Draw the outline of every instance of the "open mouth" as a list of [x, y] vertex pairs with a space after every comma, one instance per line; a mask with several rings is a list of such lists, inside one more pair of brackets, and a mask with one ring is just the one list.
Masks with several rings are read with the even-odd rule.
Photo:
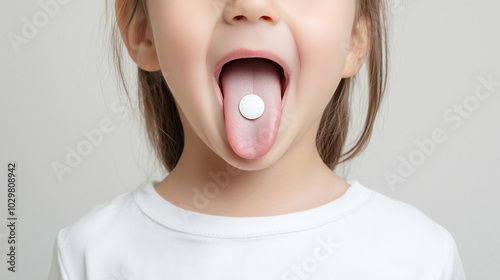
[[[246, 159], [257, 159], [268, 153], [276, 140], [280, 126], [282, 113], [287, 99], [290, 78], [288, 64], [278, 56], [272, 53], [264, 51], [236, 50], [225, 57], [216, 65], [213, 83], [223, 115], [226, 135], [232, 150], [240, 157]], [[247, 102], [249, 96], [254, 102]]]
[[286, 73], [281, 65], [274, 61], [266, 58], [254, 57], [249, 57], [247, 58], [241, 58], [233, 60], [230, 61], [224, 64], [219, 74], [218, 73], [217, 82], [219, 87], [223, 98], [224, 98], [224, 92], [223, 90], [221, 78], [224, 72], [227, 67], [234, 63], [242, 63], [249, 62], [255, 60], [260, 60], [265, 61], [275, 67], [277, 71], [278, 71], [280, 76], [281, 90], [281, 99], [282, 101], [289, 82], [288, 73]]

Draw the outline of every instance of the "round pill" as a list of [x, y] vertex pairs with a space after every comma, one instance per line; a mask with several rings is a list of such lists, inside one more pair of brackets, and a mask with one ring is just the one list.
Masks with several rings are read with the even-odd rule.
[[250, 94], [245, 96], [241, 99], [241, 100], [239, 104], [239, 109], [242, 116], [246, 118], [251, 120], [259, 118], [263, 113], [264, 111], [264, 103], [262, 99], [258, 96], [254, 94]]

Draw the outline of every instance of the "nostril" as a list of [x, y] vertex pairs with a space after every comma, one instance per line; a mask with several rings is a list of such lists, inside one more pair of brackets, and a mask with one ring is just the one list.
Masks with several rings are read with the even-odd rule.
[[[242, 15], [238, 15], [233, 17], [233, 20], [237, 21], [246, 20], [247, 18], [246, 16]], [[260, 19], [262, 19], [262, 20], [271, 22], [274, 20], [269, 16], [261, 16]]]

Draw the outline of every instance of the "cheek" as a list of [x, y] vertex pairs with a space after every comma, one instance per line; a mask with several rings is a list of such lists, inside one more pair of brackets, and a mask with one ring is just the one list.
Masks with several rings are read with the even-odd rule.
[[[168, 84], [180, 106], [184, 107], [188, 104], [195, 98], [201, 103], [206, 102], [207, 95], [199, 92], [200, 85], [207, 86], [203, 82], [206, 78], [206, 53], [210, 40], [211, 29], [214, 21], [214, 14], [209, 7], [203, 7], [201, 2], [187, 1], [158, 1], [151, 7], [152, 13], [150, 16], [153, 28], [153, 35], [155, 39], [156, 48], [158, 57], [163, 74]], [[196, 3], [196, 7], [192, 6]]]
[[162, 69], [167, 76], [175, 75], [183, 72], [187, 69], [191, 68], [193, 63], [200, 61], [199, 56], [203, 47], [203, 36], [200, 32], [200, 26], [195, 22], [182, 22], [183, 14], [170, 13], [155, 23], [156, 28], [153, 30], [158, 57]]
[[[343, 68], [345, 62], [346, 56], [344, 49], [349, 45], [352, 26], [354, 18], [354, 10], [349, 7], [341, 7], [331, 4], [326, 4], [311, 8], [305, 9], [304, 19], [299, 22], [295, 23], [297, 32], [297, 43], [300, 56], [306, 66], [310, 62], [314, 62], [324, 70], [330, 69]], [[343, 3], [346, 1], [338, 1], [332, 0], [332, 2], [339, 2]]]
[[294, 7], [293, 11], [300, 11], [300, 14], [295, 14], [290, 18], [297, 19], [291, 23], [300, 59], [301, 64], [297, 87], [297, 104], [304, 104], [297, 107], [307, 110], [314, 109], [318, 114], [314, 117], [319, 117], [334, 93], [343, 73], [346, 60], [346, 49], [349, 44], [355, 9], [355, 1], [329, 0], [331, 1], [314, 0], [306, 6], [301, 0], [301, 7]]

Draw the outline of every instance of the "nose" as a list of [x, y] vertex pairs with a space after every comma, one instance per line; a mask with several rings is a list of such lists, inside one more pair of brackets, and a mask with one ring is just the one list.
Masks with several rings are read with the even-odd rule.
[[224, 10], [224, 18], [226, 22], [233, 25], [238, 24], [245, 22], [252, 23], [264, 22], [268, 22], [272, 24], [276, 24], [280, 19], [280, 14], [275, 0], [229, 0]]

